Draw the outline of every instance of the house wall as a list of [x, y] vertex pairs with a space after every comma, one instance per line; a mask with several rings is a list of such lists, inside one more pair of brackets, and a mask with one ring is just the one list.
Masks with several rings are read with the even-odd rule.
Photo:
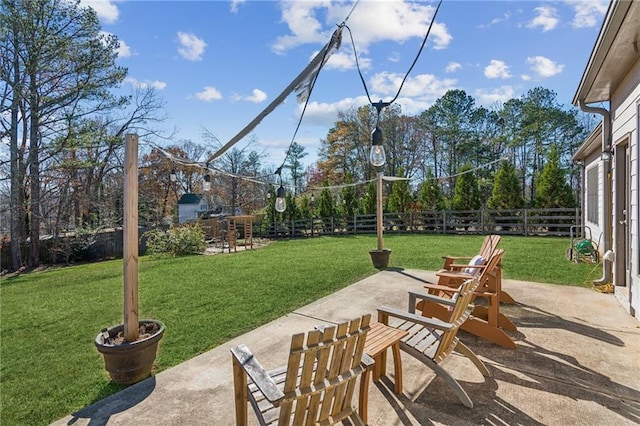
[[[615, 145], [628, 142], [629, 155], [628, 173], [630, 177], [630, 189], [628, 194], [630, 207], [630, 212], [627, 212], [627, 221], [629, 228], [629, 251], [630, 273], [626, 286], [616, 286], [616, 296], [621, 302], [622, 306], [635, 315], [640, 320], [640, 279], [639, 212], [639, 178], [638, 167], [639, 151], [638, 136], [640, 101], [640, 61], [639, 59], [631, 69], [626, 78], [611, 97], [612, 124], [612, 141]], [[619, 247], [617, 239], [620, 217], [616, 217], [616, 209], [614, 205], [613, 227], [614, 248]], [[616, 202], [616, 192], [621, 186], [621, 182], [617, 182], [613, 172], [613, 202]], [[617, 166], [614, 161], [614, 170]]]

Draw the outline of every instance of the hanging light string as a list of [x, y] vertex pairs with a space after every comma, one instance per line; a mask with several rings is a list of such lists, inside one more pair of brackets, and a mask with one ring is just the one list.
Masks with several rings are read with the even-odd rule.
[[[322, 68], [322, 64], [317, 69], [312, 78], [309, 85], [308, 95], [306, 97], [303, 108], [293, 135], [286, 152], [282, 163], [277, 169], [276, 173], [281, 177], [281, 173], [282, 169], [285, 165], [298, 132], [304, 117], [313, 89]], [[336, 50], [340, 48], [342, 39], [342, 30], [346, 25], [347, 21], [361, 0], [357, 0], [348, 14], [342, 22], [336, 26], [338, 27], [333, 37], [339, 36], [338, 40], [334, 43], [330, 42]], [[326, 49], [323, 54], [321, 64], [325, 63], [332, 51], [331, 49]]]
[[388, 102], [382, 102], [382, 101], [375, 103], [372, 101], [365, 81], [360, 68], [354, 39], [351, 30], [346, 24], [344, 25], [348, 30], [352, 44], [357, 70], [363, 85], [366, 94], [370, 104], [378, 109], [378, 116], [380, 113], [381, 109], [392, 104], [392, 103], [396, 101], [400, 93], [405, 82], [420, 56], [425, 45], [440, 7], [442, 0], [440, 0], [437, 6], [419, 49], [411, 65], [405, 74], [396, 94], [392, 100]]
[[[272, 182], [262, 180], [275, 174], [278, 175], [282, 170], [260, 176], [249, 176], [232, 173], [206, 163], [196, 162], [192, 162], [186, 159], [176, 156], [163, 148], [151, 142], [142, 141], [140, 142], [150, 146], [166, 156], [171, 161], [185, 167], [195, 167], [203, 169], [219, 174], [259, 184], [272, 186], [276, 185]], [[301, 191], [317, 191], [325, 189], [340, 189], [348, 187], [354, 187], [369, 184], [377, 179], [370, 179], [347, 184], [316, 187], [301, 187], [290, 185], [281, 185], [290, 189], [297, 189]], [[474, 172], [481, 169], [486, 168], [504, 160], [510, 160], [513, 156], [507, 155], [492, 161], [464, 171], [450, 175], [430, 178], [438, 181], [442, 181], [461, 176], [461, 175]], [[407, 178], [391, 176], [383, 176], [382, 179], [388, 181], [406, 180], [415, 182], [416, 178]]]

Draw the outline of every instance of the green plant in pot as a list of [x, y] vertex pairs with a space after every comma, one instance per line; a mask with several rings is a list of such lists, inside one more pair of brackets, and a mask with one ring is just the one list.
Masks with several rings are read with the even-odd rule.
[[125, 142], [124, 209], [123, 237], [124, 241], [123, 253], [124, 261], [124, 283], [123, 324], [102, 330], [95, 338], [95, 344], [99, 352], [103, 354], [106, 368], [113, 382], [120, 384], [131, 384], [141, 381], [150, 375], [156, 355], [158, 344], [164, 333], [165, 328], [162, 322], [155, 320], [138, 320], [138, 183], [137, 168], [138, 146], [137, 135], [127, 134]]

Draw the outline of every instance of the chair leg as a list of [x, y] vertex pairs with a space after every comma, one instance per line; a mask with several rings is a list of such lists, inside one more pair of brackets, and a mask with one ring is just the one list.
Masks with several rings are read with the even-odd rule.
[[489, 341], [510, 349], [517, 349], [516, 343], [500, 328], [491, 326], [485, 321], [479, 318], [472, 316], [463, 323], [460, 328], [470, 333]]
[[418, 358], [435, 372], [439, 376], [446, 381], [460, 400], [464, 406], [469, 408], [473, 408], [473, 403], [466, 392], [456, 380], [444, 369], [439, 365], [430, 359], [422, 357]]
[[461, 342], [459, 340], [455, 349], [469, 359], [474, 364], [484, 377], [490, 377], [491, 375], [490, 371], [488, 370], [486, 366], [477, 356], [473, 351]]
[[232, 356], [233, 366], [234, 389], [235, 401], [236, 425], [239, 426], [245, 426], [248, 424], [247, 405], [248, 398], [247, 383], [247, 376], [235, 356]]
[[514, 298], [505, 291], [503, 290], [501, 290], [500, 295], [500, 302], [506, 304], [515, 304], [517, 303]]
[[[513, 322], [509, 319], [502, 313], [498, 313], [498, 327], [508, 330], [517, 331], [517, 328]], [[472, 315], [476, 317], [480, 318], [486, 321], [488, 318], [488, 309], [484, 306], [479, 305], [474, 308]]]
[[[359, 408], [358, 410], [359, 414], [358, 419], [361, 423], [356, 424], [366, 424], [368, 417], [368, 393], [370, 376], [371, 372], [371, 368], [366, 368], [362, 374], [360, 378], [359, 403]], [[352, 420], [353, 423], [353, 417]]]

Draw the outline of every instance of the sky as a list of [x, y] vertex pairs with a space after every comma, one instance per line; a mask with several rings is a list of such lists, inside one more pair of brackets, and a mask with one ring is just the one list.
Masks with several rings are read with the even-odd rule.
[[[82, 0], [82, 4], [93, 7], [98, 14], [104, 31], [116, 35], [120, 41], [117, 64], [128, 69], [128, 76], [120, 90], [129, 91], [135, 87], [154, 87], [165, 103], [169, 119], [162, 127], [176, 130], [175, 140], [190, 140], [203, 145], [203, 130], [213, 133], [223, 145], [256, 117], [305, 67], [313, 57], [329, 40], [337, 26], [345, 21], [352, 34], [361, 71], [372, 101], [393, 99], [419, 50], [438, 3], [434, 1], [376, 0], [342, 1], [320, 0], [270, 1], [248, 0], [216, 1], [172, 1]], [[461, 89], [474, 98], [477, 106], [493, 108], [512, 98], [519, 98], [535, 87], [544, 87], [556, 92], [558, 102], [569, 107], [588, 61], [608, 6], [608, 0], [520, 1], [475, 1], [443, 0], [424, 48], [395, 101], [406, 115], [416, 115], [427, 109], [450, 89]], [[264, 154], [263, 164], [280, 165], [292, 140], [305, 147], [307, 154], [303, 161], [306, 165], [316, 161], [320, 142], [335, 123], [337, 112], [368, 105], [366, 91], [358, 73], [349, 33], [344, 30], [342, 44], [321, 70], [294, 139], [304, 104], [297, 103], [294, 93], [237, 145]]]

